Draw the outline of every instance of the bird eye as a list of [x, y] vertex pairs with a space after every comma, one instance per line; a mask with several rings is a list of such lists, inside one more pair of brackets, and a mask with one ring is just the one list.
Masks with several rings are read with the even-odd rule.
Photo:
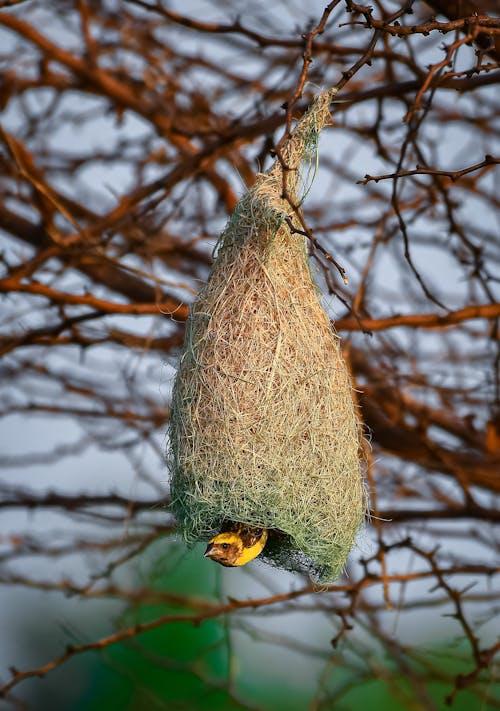
[[227, 550], [229, 548], [229, 544], [227, 543], [223, 543], [222, 545], [222, 549], [225, 550]]

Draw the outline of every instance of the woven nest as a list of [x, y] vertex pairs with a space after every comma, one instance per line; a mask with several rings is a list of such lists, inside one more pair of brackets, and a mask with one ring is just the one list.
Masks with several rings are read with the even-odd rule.
[[[259, 175], [255, 184], [238, 204], [219, 241], [217, 253], [209, 279], [196, 298], [188, 321], [185, 342], [173, 393], [170, 431], [172, 506], [187, 542], [206, 541], [230, 521], [270, 529], [270, 537], [262, 557], [277, 566], [306, 573], [321, 583], [339, 575], [364, 516], [366, 501], [360, 463], [360, 433], [349, 375], [341, 354], [340, 341], [319, 301], [317, 289], [309, 269], [304, 237], [291, 231], [285, 219], [297, 220], [289, 202], [283, 199], [283, 170], [279, 161], [265, 174]], [[302, 161], [316, 151], [318, 133], [329, 118], [332, 91], [321, 94], [298, 124], [281, 154], [288, 168], [285, 175], [288, 195], [296, 200]]]

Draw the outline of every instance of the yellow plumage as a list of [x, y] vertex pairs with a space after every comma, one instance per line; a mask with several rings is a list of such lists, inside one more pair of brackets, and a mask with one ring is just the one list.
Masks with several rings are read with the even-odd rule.
[[267, 541], [268, 533], [266, 529], [257, 529], [246, 526], [236, 526], [231, 530], [220, 533], [211, 539], [208, 544], [204, 555], [226, 567], [237, 567], [245, 565], [259, 555], [262, 551]]

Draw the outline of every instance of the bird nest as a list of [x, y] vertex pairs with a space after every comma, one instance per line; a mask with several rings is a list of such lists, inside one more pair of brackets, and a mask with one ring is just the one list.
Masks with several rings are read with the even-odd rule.
[[259, 175], [254, 185], [239, 202], [220, 239], [210, 276], [191, 308], [181, 360], [173, 392], [170, 430], [172, 506], [187, 543], [206, 541], [230, 521], [270, 530], [269, 541], [261, 557], [277, 566], [306, 573], [321, 583], [335, 578], [342, 569], [366, 510], [366, 497], [360, 462], [360, 430], [348, 370], [341, 354], [340, 341], [320, 303], [309, 267], [304, 237], [290, 229], [290, 224], [298, 225], [296, 212], [282, 193], [296, 200], [304, 158], [316, 152], [318, 134], [328, 119], [333, 92], [323, 92], [300, 121], [269, 172]]

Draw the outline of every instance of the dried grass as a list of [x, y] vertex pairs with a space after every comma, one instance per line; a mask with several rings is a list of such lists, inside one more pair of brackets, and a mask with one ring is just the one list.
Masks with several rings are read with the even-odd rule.
[[[283, 568], [309, 573], [317, 581], [332, 580], [341, 570], [367, 507], [360, 463], [360, 434], [349, 375], [341, 354], [340, 343], [322, 307], [308, 265], [305, 239], [291, 232], [284, 218], [296, 219], [288, 202], [282, 199], [283, 171], [278, 160], [269, 172], [258, 176], [256, 183], [240, 201], [221, 237], [211, 274], [192, 307], [173, 396], [171, 422], [172, 505], [188, 544], [212, 537], [228, 520], [270, 529], [270, 538], [262, 557]], [[321, 94], [298, 124], [281, 154], [290, 169], [286, 172], [287, 192], [295, 199], [303, 157], [316, 151], [318, 133], [328, 119], [332, 92]]]

